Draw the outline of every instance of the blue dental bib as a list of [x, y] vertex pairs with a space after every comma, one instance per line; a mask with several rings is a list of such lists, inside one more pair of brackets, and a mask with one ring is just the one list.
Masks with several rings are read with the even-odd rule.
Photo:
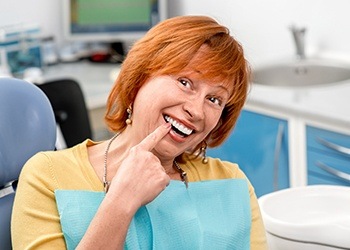
[[[129, 227], [124, 249], [152, 249], [156, 250], [187, 249], [218, 249], [250, 249], [251, 211], [248, 184], [245, 179], [225, 179], [196, 182], [190, 182], [187, 190], [181, 181], [171, 181], [169, 186], [152, 202], [140, 208], [135, 215]], [[99, 192], [68, 190], [56, 190], [55, 195], [65, 241], [68, 249], [74, 249], [80, 242], [104, 197], [105, 192]]]

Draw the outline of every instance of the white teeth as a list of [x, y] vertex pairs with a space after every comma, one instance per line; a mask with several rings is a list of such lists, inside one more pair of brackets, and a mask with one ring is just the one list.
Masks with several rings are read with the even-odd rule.
[[193, 131], [192, 129], [188, 128], [184, 125], [180, 123], [177, 121], [176, 121], [170, 117], [166, 115], [165, 118], [165, 119], [167, 122], [172, 124], [172, 126], [173, 126], [181, 132], [186, 135], [190, 135]]

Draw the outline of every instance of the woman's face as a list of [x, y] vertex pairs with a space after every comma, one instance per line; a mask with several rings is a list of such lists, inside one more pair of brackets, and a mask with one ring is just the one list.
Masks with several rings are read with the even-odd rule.
[[152, 78], [147, 81], [139, 91], [133, 104], [132, 125], [133, 134], [140, 140], [156, 129], [160, 125], [167, 122], [172, 124], [172, 128], [168, 134], [162, 139], [154, 149], [153, 153], [157, 155], [162, 160], [170, 160], [187, 150], [191, 149], [205, 139], [207, 135], [211, 132], [218, 122], [224, 107], [229, 97], [229, 90], [225, 88], [223, 84], [211, 82], [204, 79], [201, 73], [193, 70], [188, 70], [177, 75], [165, 75]]

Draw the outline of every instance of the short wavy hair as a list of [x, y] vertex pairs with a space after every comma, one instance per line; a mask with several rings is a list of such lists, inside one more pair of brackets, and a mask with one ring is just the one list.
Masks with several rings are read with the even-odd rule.
[[[108, 127], [115, 132], [123, 131], [126, 126], [127, 113], [126, 109], [134, 100], [139, 90], [146, 81], [151, 77], [162, 75], [170, 75], [179, 73], [186, 67], [197, 52], [205, 44], [207, 48], [196, 62], [196, 69], [202, 72], [206, 79], [223, 82], [231, 91], [231, 95], [224, 108], [218, 124], [205, 139], [208, 146], [213, 147], [220, 145], [229, 135], [235, 124], [246, 99], [249, 87], [250, 73], [250, 68], [244, 56], [242, 46], [230, 35], [229, 30], [210, 17], [204, 16], [178, 16], [161, 22], [147, 32], [147, 34], [133, 45], [123, 63], [122, 67], [108, 98], [105, 120]], [[194, 150], [199, 149], [201, 145], [197, 145]]]

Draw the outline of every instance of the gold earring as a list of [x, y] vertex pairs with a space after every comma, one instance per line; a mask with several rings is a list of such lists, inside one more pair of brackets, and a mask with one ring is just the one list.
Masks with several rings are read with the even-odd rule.
[[205, 144], [201, 146], [200, 151], [203, 157], [202, 162], [203, 164], [207, 164], [208, 162], [208, 158], [207, 160], [206, 153], [207, 145], [206, 141], [203, 141], [203, 144]]
[[127, 125], [131, 125], [132, 123], [131, 117], [132, 115], [132, 108], [131, 104], [130, 104], [126, 111], [127, 111], [128, 115], [128, 119], [127, 117], [126, 122]]

